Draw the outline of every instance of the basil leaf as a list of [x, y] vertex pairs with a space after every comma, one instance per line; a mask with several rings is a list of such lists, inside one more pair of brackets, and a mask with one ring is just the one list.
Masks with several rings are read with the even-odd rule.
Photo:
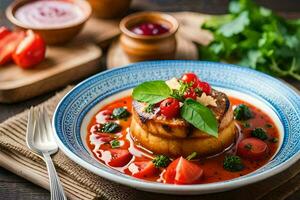
[[218, 123], [214, 115], [210, 109], [203, 105], [192, 99], [186, 99], [181, 109], [181, 116], [187, 121], [200, 130], [206, 133], [215, 137], [218, 137]]
[[101, 132], [108, 133], [115, 133], [121, 130], [121, 126], [118, 124], [114, 122], [107, 122], [103, 124], [101, 128]]
[[115, 108], [112, 113], [112, 118], [115, 119], [122, 119], [126, 118], [130, 116], [130, 114], [127, 109], [126, 109], [123, 107], [118, 107], [120, 108]]
[[153, 81], [145, 82], [139, 85], [135, 88], [134, 87], [133, 93], [132, 95], [135, 100], [148, 103], [150, 104], [154, 104], [159, 102], [171, 96], [172, 91], [165, 82], [166, 81], [157, 80], [159, 81]]

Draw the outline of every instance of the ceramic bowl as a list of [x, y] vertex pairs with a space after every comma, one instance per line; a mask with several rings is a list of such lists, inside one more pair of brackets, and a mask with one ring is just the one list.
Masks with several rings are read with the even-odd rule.
[[[172, 194], [200, 194], [218, 192], [236, 188], [265, 179], [278, 173], [286, 169], [298, 160], [300, 156], [300, 96], [295, 91], [279, 80], [265, 74], [249, 69], [227, 64], [209, 62], [191, 61], [158, 61], [154, 62], [143, 62], [103, 72], [96, 75], [82, 82], [69, 92], [60, 102], [55, 111], [53, 121], [54, 134], [61, 150], [71, 159], [83, 167], [100, 176], [112, 181], [138, 189], [152, 192]], [[266, 165], [251, 173], [231, 180], [207, 184], [185, 185], [179, 185], [165, 184], [138, 179], [119, 172], [106, 166], [98, 161], [88, 149], [86, 142], [87, 132], [87, 125], [90, 120], [103, 104], [120, 97], [139, 84], [145, 81], [154, 80], [165, 80], [175, 77], [179, 77], [184, 73], [193, 71], [203, 80], [211, 83], [213, 87], [225, 92], [234, 97], [236, 96], [253, 104], [269, 114], [278, 128], [280, 135], [279, 144], [279, 148], [276, 154]]]
[[6, 10], [6, 15], [9, 21], [13, 24], [19, 29], [21, 29], [25, 30], [30, 29], [40, 34], [48, 45], [54, 45], [63, 44], [70, 41], [71, 40], [81, 31], [84, 25], [91, 15], [92, 10], [90, 5], [87, 1], [81, 0], [72, 0], [72, 2], [76, 4], [81, 8], [84, 13], [85, 17], [77, 23], [71, 23], [71, 24], [59, 27], [43, 28], [32, 27], [27, 25], [23, 23], [15, 17], [15, 13], [17, 9], [26, 4], [35, 0], [24, 0], [22, 1], [16, 1], [9, 5]]
[[131, 0], [89, 0], [87, 1], [91, 4], [93, 11], [93, 15], [99, 18], [108, 19], [116, 18], [125, 15], [129, 8], [131, 3]]
[[[178, 29], [178, 23], [176, 19], [170, 15], [164, 13], [158, 12], [141, 12], [139, 13], [135, 13], [124, 18], [122, 20], [120, 23], [120, 28], [122, 32], [120, 39], [121, 46], [127, 55], [130, 61], [133, 62], [149, 60], [175, 59], [176, 50], [176, 40], [175, 35]], [[138, 35], [131, 31], [132, 27], [139, 24], [144, 22], [149, 22], [161, 24], [169, 28], [169, 32], [159, 35], [150, 36], [148, 35]]]

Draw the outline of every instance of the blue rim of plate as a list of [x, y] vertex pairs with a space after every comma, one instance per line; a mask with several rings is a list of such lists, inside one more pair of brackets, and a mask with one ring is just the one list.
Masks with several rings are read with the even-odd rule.
[[[228, 64], [202, 61], [183, 61], [169, 60], [167, 61], [160, 61], [142, 62], [129, 65], [125, 67], [104, 71], [89, 78], [79, 84], [70, 91], [59, 103], [55, 111], [53, 119], [53, 126], [56, 139], [60, 148], [69, 158], [85, 168], [96, 174], [109, 180], [140, 189], [145, 190], [164, 193], [169, 192], [187, 191], [199, 193], [204, 193], [216, 191], [222, 191], [242, 186], [259, 181], [278, 173], [295, 163], [300, 157], [300, 96], [292, 89], [282, 82], [270, 76], [248, 68]], [[192, 185], [171, 185], [146, 181], [134, 178], [107, 167], [97, 161], [92, 156], [84, 146], [81, 136], [80, 129], [83, 119], [87, 113], [89, 111], [102, 100], [112, 95], [133, 87], [144, 81], [161, 79], [166, 81], [168, 78], [181, 76], [185, 72], [191, 71], [197, 73], [203, 80], [211, 83], [213, 87], [221, 87], [234, 90], [248, 94], [262, 101], [275, 111], [284, 127], [284, 137], [283, 142], [279, 151], [276, 155], [269, 163], [252, 173], [235, 179], [215, 183]]]

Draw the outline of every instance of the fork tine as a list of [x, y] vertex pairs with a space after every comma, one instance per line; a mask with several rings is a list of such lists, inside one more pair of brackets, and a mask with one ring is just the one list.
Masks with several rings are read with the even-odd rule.
[[46, 107], [43, 114], [44, 114], [45, 125], [47, 132], [47, 137], [49, 141], [54, 141], [52, 130], [51, 121], [48, 115]]
[[33, 114], [34, 112], [35, 119], [33, 127], [34, 127], [33, 130], [34, 128], [33, 135], [34, 141], [37, 142], [40, 140], [40, 132], [39, 123], [39, 119], [38, 108], [34, 107], [33, 110]]
[[32, 139], [34, 132], [34, 112], [33, 107], [31, 107], [28, 113], [28, 119], [26, 133], [26, 138], [27, 144], [30, 148], [32, 140]]

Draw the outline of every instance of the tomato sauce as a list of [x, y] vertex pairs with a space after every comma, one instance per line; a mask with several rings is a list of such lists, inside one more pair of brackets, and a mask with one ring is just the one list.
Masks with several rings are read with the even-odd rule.
[[[278, 143], [271, 140], [273, 138], [279, 138], [278, 129], [270, 117], [265, 113], [251, 104], [229, 96], [229, 98], [234, 110], [236, 105], [243, 104], [247, 105], [252, 110], [253, 117], [245, 123], [236, 121], [237, 130], [238, 130], [236, 143], [235, 143], [227, 150], [217, 155], [206, 158], [201, 158], [195, 161], [194, 162], [200, 165], [204, 172], [203, 178], [196, 183], [210, 183], [228, 180], [251, 173], [264, 165], [269, 161], [278, 149]], [[97, 114], [92, 119], [88, 126], [87, 132], [88, 132], [86, 140], [89, 148], [96, 158], [102, 163], [123, 173], [130, 175], [136, 170], [132, 163], [138, 161], [151, 161], [155, 156], [155, 155], [135, 142], [130, 135], [130, 131], [129, 129], [131, 121], [131, 117], [129, 117], [125, 120], [115, 120], [113, 121], [121, 125], [121, 130], [117, 133], [112, 135], [120, 141], [120, 147], [117, 149], [127, 149], [133, 156], [129, 163], [123, 167], [112, 167], [108, 164], [111, 158], [111, 155], [109, 151], [112, 148], [110, 143], [104, 140], [100, 140], [98, 134], [91, 131], [94, 126], [105, 121], [105, 118], [100, 111], [107, 110], [111, 111], [115, 108], [124, 107], [130, 112], [132, 108], [132, 99], [130, 96], [115, 101], [101, 108]], [[268, 152], [266, 157], [262, 160], [255, 160], [243, 159], [244, 169], [238, 172], [231, 172], [224, 169], [223, 164], [224, 158], [228, 155], [236, 154], [236, 144], [242, 139], [250, 137], [251, 131], [252, 130], [259, 127], [262, 128], [267, 132], [269, 139], [265, 141], [268, 147]], [[154, 176], [142, 178], [151, 181], [164, 182], [163, 174], [166, 170], [161, 170], [161, 172]]]

